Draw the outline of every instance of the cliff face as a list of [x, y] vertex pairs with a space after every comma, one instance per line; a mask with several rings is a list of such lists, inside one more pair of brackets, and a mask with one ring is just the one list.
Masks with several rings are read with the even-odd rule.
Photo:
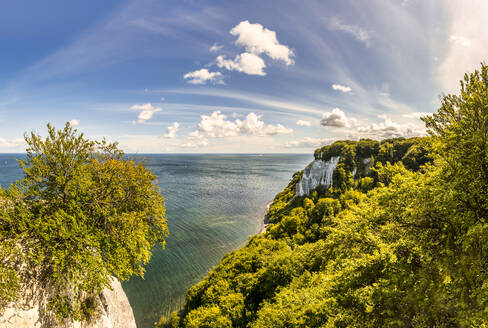
[[[301, 180], [297, 183], [296, 194], [299, 196], [304, 196], [308, 195], [319, 186], [332, 187], [333, 183], [333, 173], [341, 159], [341, 156], [336, 156], [327, 161], [319, 159], [315, 159], [310, 165], [305, 168]], [[366, 158], [361, 159], [361, 166], [358, 171], [357, 165], [352, 170], [352, 177], [361, 176], [366, 176], [370, 171], [372, 164], [371, 158]]]
[[105, 288], [96, 300], [96, 312], [99, 314], [90, 322], [75, 322], [63, 325], [56, 324], [42, 319], [42, 314], [39, 310], [40, 306], [29, 293], [25, 293], [15, 304], [11, 304], [0, 316], [0, 327], [5, 328], [19, 328], [23, 327], [28, 328], [45, 328], [49, 327], [78, 328], [137, 328], [131, 307], [119, 281], [114, 278], [111, 284], [111, 289]]
[[318, 159], [314, 160], [310, 165], [305, 168], [302, 178], [297, 186], [297, 195], [300, 196], [308, 195], [309, 193], [320, 185], [328, 187], [332, 186], [333, 178], [333, 173], [338, 163], [340, 158], [339, 156], [334, 156], [329, 161], [325, 161]]

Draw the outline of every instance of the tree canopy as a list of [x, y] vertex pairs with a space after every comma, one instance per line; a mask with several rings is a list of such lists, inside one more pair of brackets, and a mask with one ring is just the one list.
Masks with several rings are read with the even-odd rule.
[[34, 283], [43, 287], [45, 313], [56, 317], [58, 321], [87, 319], [93, 313], [93, 297], [110, 285], [111, 275], [124, 281], [134, 274], [142, 276], [144, 272], [143, 266], [150, 258], [152, 248], [157, 244], [164, 246], [164, 238], [168, 233], [165, 216], [164, 200], [154, 182], [156, 176], [146, 169], [143, 164], [127, 158], [115, 143], [88, 140], [68, 123], [59, 131], [49, 124], [46, 139], [34, 133], [26, 134], [27, 157], [19, 162], [25, 177], [0, 193], [0, 248], [2, 255], [0, 262], [0, 307], [8, 302], [15, 300], [19, 287]]

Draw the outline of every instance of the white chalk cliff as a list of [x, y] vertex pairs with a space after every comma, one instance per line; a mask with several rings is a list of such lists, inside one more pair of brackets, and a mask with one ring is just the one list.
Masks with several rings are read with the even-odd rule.
[[[324, 161], [316, 158], [312, 163], [305, 168], [301, 179], [297, 185], [296, 190], [296, 195], [301, 196], [309, 195], [311, 191], [312, 191], [319, 186], [331, 187], [333, 183], [333, 173], [340, 160], [340, 156], [330, 157], [329, 161]], [[362, 161], [364, 172], [359, 172], [364, 175], [371, 169], [372, 163], [372, 159], [368, 157], [362, 159]], [[356, 176], [357, 168], [354, 168], [352, 172], [352, 176]]]
[[25, 292], [17, 302], [8, 306], [0, 315], [0, 327], [5, 328], [46, 328], [44, 327], [63, 328], [137, 328], [131, 307], [119, 281], [114, 278], [111, 284], [111, 289], [107, 288], [103, 290], [96, 300], [96, 312], [99, 314], [89, 322], [74, 322], [62, 325], [44, 322], [41, 319], [42, 315], [39, 311], [39, 304], [32, 300], [32, 296]]
[[333, 173], [341, 157], [337, 156], [332, 158], [328, 161], [318, 160], [314, 160], [310, 165], [305, 168], [302, 178], [297, 186], [297, 195], [300, 196], [308, 195], [309, 193], [320, 185], [328, 187], [332, 186], [333, 178]]

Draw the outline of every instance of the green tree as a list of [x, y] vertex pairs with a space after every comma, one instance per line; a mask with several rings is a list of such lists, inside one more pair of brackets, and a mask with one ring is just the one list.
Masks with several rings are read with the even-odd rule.
[[45, 312], [54, 314], [58, 321], [87, 319], [92, 313], [93, 297], [110, 284], [111, 275], [124, 281], [134, 274], [142, 276], [144, 272], [143, 265], [149, 261], [152, 248], [158, 243], [164, 246], [164, 238], [168, 233], [165, 216], [164, 200], [154, 182], [156, 176], [139, 163], [124, 157], [124, 153], [114, 144], [89, 140], [67, 123], [63, 130], [57, 130], [48, 124], [48, 135], [45, 139], [34, 133], [24, 136], [28, 146], [26, 159], [19, 162], [24, 172], [24, 178], [5, 191], [5, 197], [8, 201], [0, 203], [0, 231], [3, 241], [13, 241], [21, 247], [24, 260], [17, 273], [25, 284], [34, 280], [47, 291], [48, 299]]
[[[432, 144], [432, 151], [443, 164], [446, 174], [452, 174], [452, 184], [460, 194], [459, 201], [473, 212], [478, 221], [488, 219], [488, 174], [488, 65], [481, 64], [481, 69], [466, 75], [461, 83], [461, 95], [448, 95], [443, 97], [441, 106], [438, 111], [431, 116], [423, 118], [429, 133], [433, 137]], [[471, 187], [466, 188], [467, 184]]]

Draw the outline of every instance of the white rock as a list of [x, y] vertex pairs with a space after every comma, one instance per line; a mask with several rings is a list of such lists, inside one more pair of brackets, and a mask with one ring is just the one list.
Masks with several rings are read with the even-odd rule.
[[97, 311], [101, 314], [88, 323], [74, 322], [63, 325], [43, 324], [40, 320], [39, 305], [34, 302], [28, 294], [23, 295], [17, 302], [8, 306], [0, 315], [0, 327], [5, 328], [45, 328], [43, 327], [64, 328], [137, 328], [131, 307], [119, 281], [114, 278], [111, 283], [112, 290], [107, 288], [102, 291], [97, 301]]
[[308, 195], [310, 192], [320, 185], [328, 187], [332, 186], [333, 178], [333, 173], [340, 159], [340, 155], [335, 157], [333, 157], [328, 161], [318, 160], [314, 160], [310, 165], [305, 168], [302, 178], [297, 186], [297, 195], [300, 196]]

